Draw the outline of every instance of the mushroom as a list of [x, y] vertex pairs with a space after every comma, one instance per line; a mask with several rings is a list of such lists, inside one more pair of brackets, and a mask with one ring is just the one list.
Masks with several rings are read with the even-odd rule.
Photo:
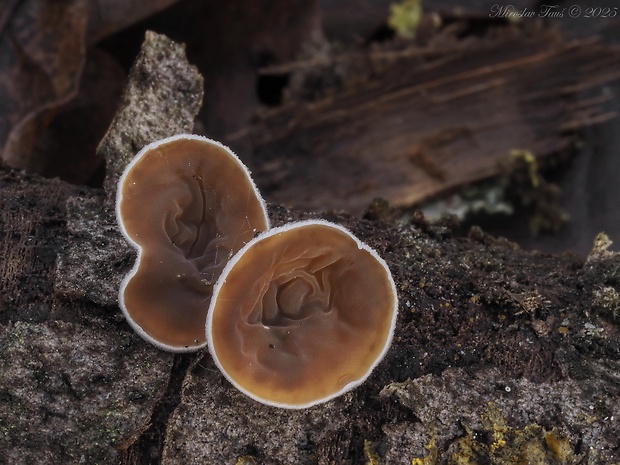
[[307, 220], [275, 228], [258, 236], [246, 245], [228, 262], [215, 286], [208, 314], [206, 330], [209, 349], [216, 364], [231, 383], [248, 396], [265, 404], [285, 408], [304, 408], [327, 401], [348, 391], [364, 381], [388, 350], [394, 330], [398, 305], [395, 285], [387, 264], [376, 252], [343, 227], [321, 220]]
[[119, 293], [119, 304], [130, 325], [144, 338], [162, 349], [182, 352], [200, 349], [206, 345], [204, 329], [214, 284], [228, 260], [258, 233], [269, 229], [266, 206], [244, 165], [228, 148], [217, 142], [195, 135], [177, 135], [153, 143], [143, 148], [128, 165], [119, 181], [116, 207], [117, 219], [123, 235], [139, 252], [133, 268], [122, 281]]

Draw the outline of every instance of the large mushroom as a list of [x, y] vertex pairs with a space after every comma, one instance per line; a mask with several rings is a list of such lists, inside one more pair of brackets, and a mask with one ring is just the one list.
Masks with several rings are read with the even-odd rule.
[[116, 210], [121, 232], [139, 252], [135, 265], [120, 285], [119, 304], [129, 323], [142, 337], [161, 348], [172, 351], [189, 351], [206, 346], [204, 329], [214, 284], [229, 259], [257, 234], [269, 228], [266, 207], [246, 168], [230, 150], [219, 143], [197, 135], [176, 135], [153, 143], [143, 148], [127, 167], [119, 181]]
[[286, 408], [305, 408], [331, 399], [353, 388], [365, 380], [389, 348], [396, 321], [398, 303], [395, 286], [388, 267], [378, 254], [342, 227], [320, 220], [309, 220], [274, 228], [252, 240], [228, 262], [215, 286], [207, 321], [206, 329], [209, 348], [216, 364], [232, 384], [252, 398], [266, 404]]

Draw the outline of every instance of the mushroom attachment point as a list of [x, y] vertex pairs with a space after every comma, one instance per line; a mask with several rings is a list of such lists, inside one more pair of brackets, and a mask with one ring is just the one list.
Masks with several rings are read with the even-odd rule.
[[206, 345], [205, 324], [214, 285], [229, 259], [258, 233], [269, 229], [266, 206], [250, 177], [248, 170], [230, 150], [219, 143], [197, 135], [177, 135], [153, 143], [143, 148], [129, 164], [119, 180], [116, 208], [117, 219], [123, 235], [139, 251], [136, 263], [120, 285], [119, 304], [130, 325], [146, 340], [165, 350], [185, 352], [200, 349]]
[[390, 345], [396, 321], [398, 302], [394, 282], [387, 265], [374, 250], [361, 242], [346, 229], [325, 221], [309, 220], [274, 228], [252, 240], [227, 263], [215, 287], [206, 325], [208, 344], [215, 363], [234, 386], [257, 401], [282, 408], [305, 408], [334, 398], [362, 383], [383, 357]]

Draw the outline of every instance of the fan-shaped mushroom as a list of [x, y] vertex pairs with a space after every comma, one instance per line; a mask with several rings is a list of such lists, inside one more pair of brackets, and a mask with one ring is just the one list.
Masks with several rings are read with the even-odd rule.
[[206, 343], [204, 328], [214, 284], [229, 259], [258, 233], [269, 228], [265, 204], [250, 177], [248, 170], [230, 150], [217, 142], [196, 135], [179, 135], [152, 143], [141, 150], [127, 167], [119, 181], [116, 207], [118, 223], [123, 234], [138, 251], [138, 257], [133, 268], [120, 285], [119, 304], [129, 323], [144, 338], [163, 349], [175, 351], [188, 351], [203, 347]]
[[395, 324], [398, 304], [395, 286], [388, 267], [378, 254], [342, 227], [323, 221], [310, 220], [274, 228], [252, 240], [227, 263], [215, 287], [206, 326], [209, 348], [216, 364], [233, 385], [249, 396], [263, 403], [286, 408], [303, 408], [329, 400], [353, 388], [365, 380], [384, 355], [390, 344]]

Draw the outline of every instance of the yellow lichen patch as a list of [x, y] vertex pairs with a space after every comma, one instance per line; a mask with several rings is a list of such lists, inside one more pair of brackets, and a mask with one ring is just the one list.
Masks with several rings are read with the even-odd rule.
[[565, 437], [560, 435], [555, 428], [550, 431], [545, 432], [545, 442], [547, 447], [553, 454], [558, 461], [562, 463], [566, 463], [571, 459], [573, 455], [569, 440]]
[[[521, 463], [545, 465], [554, 462], [549, 462], [547, 459], [547, 451], [544, 446], [543, 442], [540, 441], [539, 433], [541, 428], [537, 425], [532, 427], [528, 426], [523, 431], [523, 443], [518, 448], [518, 454], [511, 454], [511, 457], [518, 457], [519, 462], [514, 463]], [[529, 437], [530, 432], [534, 434], [534, 437]]]
[[380, 465], [378, 454], [376, 452], [376, 447], [374, 443], [368, 440], [364, 440], [364, 455], [366, 459], [366, 465]]
[[506, 441], [505, 436], [510, 430], [507, 426], [501, 412], [495, 403], [489, 402], [486, 413], [482, 415], [482, 420], [483, 424], [487, 430], [493, 430], [493, 442], [490, 447], [492, 452], [494, 452], [506, 446]]
[[514, 149], [516, 150], [511, 150], [510, 155], [512, 159], [512, 162], [515, 167], [525, 166], [529, 175], [529, 179], [532, 187], [537, 187], [540, 185], [541, 181], [538, 171], [538, 167], [537, 162], [535, 155], [531, 152], [526, 150], [522, 150]]
[[[481, 463], [487, 463], [493, 465], [524, 464], [533, 465], [554, 465], [578, 463], [581, 457], [574, 455], [569, 440], [558, 432], [555, 428], [548, 432], [538, 424], [528, 425], [521, 429], [514, 428], [508, 425], [497, 405], [490, 401], [485, 413], [481, 416], [481, 420], [485, 434], [480, 435], [464, 424], [466, 435], [457, 441], [453, 446], [457, 451], [450, 458], [447, 463], [454, 465], [471, 465]], [[490, 435], [491, 443], [481, 439]]]
[[438, 460], [437, 435], [433, 434], [432, 435], [429, 442], [425, 447], [428, 451], [428, 455], [423, 458], [412, 458], [412, 465], [435, 465]]
[[393, 29], [399, 37], [410, 39], [414, 38], [422, 16], [422, 0], [404, 0], [400, 3], [397, 3], [390, 5], [390, 15], [388, 19], [388, 26]]
[[247, 456], [242, 456], [238, 458], [235, 465], [257, 465], [257, 461], [254, 457], [245, 455]]
[[465, 426], [464, 425], [467, 435], [457, 442], [458, 451], [451, 456], [449, 464], [458, 465], [476, 465], [477, 463], [475, 459], [476, 455], [475, 451], [478, 446], [475, 439], [475, 435], [469, 427]]

